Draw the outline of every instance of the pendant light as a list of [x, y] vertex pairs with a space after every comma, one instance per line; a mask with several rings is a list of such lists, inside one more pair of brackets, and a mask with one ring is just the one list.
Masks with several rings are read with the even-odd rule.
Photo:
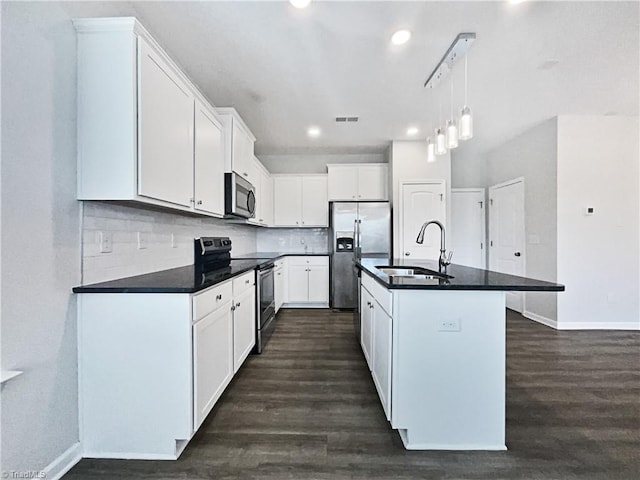
[[451, 86], [450, 109], [450, 119], [447, 123], [446, 134], [447, 147], [450, 149], [454, 149], [458, 147], [458, 130], [456, 122], [453, 115], [453, 74], [451, 74]]
[[471, 109], [468, 107], [467, 102], [468, 84], [467, 86], [468, 74], [467, 56], [465, 56], [465, 103], [461, 111], [460, 121], [460, 125], [459, 138], [462, 140], [467, 140], [473, 138], [473, 121]]
[[[429, 136], [426, 141], [427, 141], [427, 161], [428, 163], [432, 163], [436, 161], [435, 152], [435, 145], [432, 137], [430, 136]], [[432, 101], [433, 97], [433, 89], [434, 88], [430, 87], [430, 98]], [[430, 127], [428, 131], [432, 130], [430, 124]]]
[[[443, 155], [447, 153], [447, 145], [445, 133], [444, 129], [442, 127], [438, 127], [435, 131], [435, 135], [436, 139], [435, 144], [435, 151], [436, 155]], [[442, 102], [440, 99], [440, 119], [442, 119]]]

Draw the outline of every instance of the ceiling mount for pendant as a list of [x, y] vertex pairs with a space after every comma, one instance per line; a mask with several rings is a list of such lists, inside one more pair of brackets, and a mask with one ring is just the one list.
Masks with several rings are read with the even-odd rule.
[[426, 81], [424, 85], [425, 88], [434, 88], [447, 73], [452, 69], [453, 65], [456, 61], [464, 56], [471, 45], [476, 38], [476, 34], [472, 32], [460, 33], [453, 42], [436, 67]]

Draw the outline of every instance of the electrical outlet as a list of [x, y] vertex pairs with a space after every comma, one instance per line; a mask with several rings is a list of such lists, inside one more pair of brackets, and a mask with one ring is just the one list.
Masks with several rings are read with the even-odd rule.
[[461, 329], [461, 319], [457, 318], [453, 318], [455, 319], [450, 319], [440, 320], [438, 324], [438, 331], [445, 332], [459, 332]]
[[177, 248], [177, 243], [175, 234], [172, 233], [171, 236], [170, 242], [171, 248]]
[[137, 232], [138, 249], [146, 249], [147, 247], [147, 241], [146, 234], [142, 232]]
[[98, 237], [99, 249], [100, 253], [112, 253], [112, 235], [110, 232], [106, 232], [100, 231], [98, 233]]

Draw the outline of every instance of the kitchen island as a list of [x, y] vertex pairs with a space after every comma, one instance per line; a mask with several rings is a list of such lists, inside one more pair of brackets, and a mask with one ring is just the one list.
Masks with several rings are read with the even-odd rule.
[[[406, 448], [420, 450], [505, 450], [505, 350], [506, 336], [505, 291], [564, 291], [563, 285], [457, 265], [449, 265], [445, 276], [438, 275], [438, 261], [421, 261], [375, 257], [361, 259], [355, 263], [362, 273], [360, 302], [361, 322], [360, 342], [388, 421], [398, 431]], [[407, 272], [383, 270], [391, 266], [401, 269], [422, 271], [422, 275], [411, 275]]]

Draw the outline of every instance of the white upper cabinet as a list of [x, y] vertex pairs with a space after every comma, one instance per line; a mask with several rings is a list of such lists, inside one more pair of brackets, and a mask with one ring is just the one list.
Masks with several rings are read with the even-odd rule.
[[292, 226], [296, 227], [301, 226], [301, 214], [302, 196], [301, 177], [297, 176], [273, 176], [274, 196], [274, 226]]
[[138, 188], [141, 195], [189, 207], [193, 197], [193, 123], [194, 99], [186, 84], [183, 83], [170, 66], [144, 39], [138, 38], [139, 58], [139, 132], [139, 165]]
[[223, 176], [219, 165], [222, 160], [218, 144], [221, 127], [216, 118], [215, 110], [144, 28], [133, 17], [89, 18], [74, 20], [77, 36], [78, 80], [78, 200], [111, 200], [140, 202], [215, 216], [222, 216]]
[[225, 172], [234, 172], [241, 176], [255, 186], [259, 180], [254, 162], [254, 146], [255, 138], [240, 116], [234, 108], [218, 108], [217, 113], [225, 128]]
[[328, 201], [384, 201], [388, 200], [388, 164], [327, 164], [328, 172]]
[[194, 163], [195, 172], [194, 183], [195, 209], [202, 211], [220, 215], [224, 215], [224, 167], [223, 144], [223, 132], [222, 127], [208, 107], [202, 102], [196, 99], [195, 118], [195, 140]]
[[327, 175], [273, 175], [274, 199], [274, 226], [305, 227], [328, 227]]
[[256, 193], [256, 206], [255, 217], [248, 220], [249, 223], [265, 226], [269, 226], [273, 225], [273, 182], [270, 174], [262, 164], [258, 158], [254, 157], [254, 161], [255, 181], [254, 185]]

